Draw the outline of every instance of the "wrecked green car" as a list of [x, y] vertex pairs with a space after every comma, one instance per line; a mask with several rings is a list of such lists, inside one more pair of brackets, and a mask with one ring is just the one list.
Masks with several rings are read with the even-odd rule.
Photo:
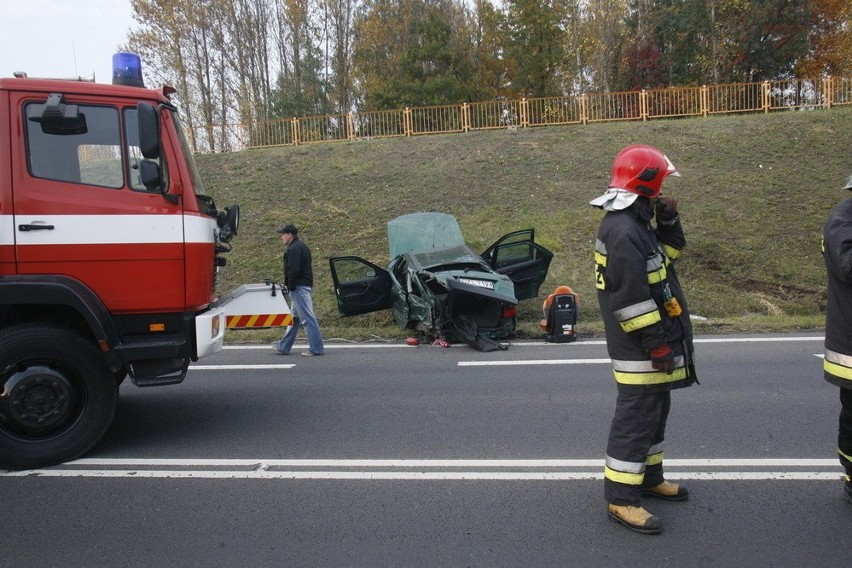
[[512, 337], [516, 326], [516, 306], [518, 301], [536, 296], [546, 276], [553, 254], [534, 241], [534, 229], [517, 231], [504, 236], [479, 256], [465, 243], [460, 227], [452, 215], [431, 212], [404, 215], [387, 222], [388, 243], [391, 261], [385, 270], [359, 257], [352, 256], [334, 257], [329, 260], [339, 313], [344, 317], [392, 308], [398, 326], [422, 333], [426, 339], [441, 338], [451, 341], [462, 341], [482, 351], [506, 348], [494, 340]]

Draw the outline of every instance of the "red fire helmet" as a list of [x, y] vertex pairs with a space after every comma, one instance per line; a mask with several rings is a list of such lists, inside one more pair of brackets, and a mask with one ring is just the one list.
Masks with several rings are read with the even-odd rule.
[[664, 178], [669, 175], [680, 176], [675, 167], [663, 152], [654, 147], [646, 145], [631, 145], [621, 150], [614, 159], [611, 178], [608, 187], [624, 189], [644, 197], [651, 198], [658, 196], [661, 190], [661, 186]]

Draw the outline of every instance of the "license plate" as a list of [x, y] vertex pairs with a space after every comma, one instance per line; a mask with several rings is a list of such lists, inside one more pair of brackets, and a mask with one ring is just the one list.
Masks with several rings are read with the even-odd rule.
[[478, 280], [466, 278], [459, 278], [459, 281], [470, 285], [488, 289], [493, 290], [494, 288], [494, 283], [490, 281], [484, 280]]

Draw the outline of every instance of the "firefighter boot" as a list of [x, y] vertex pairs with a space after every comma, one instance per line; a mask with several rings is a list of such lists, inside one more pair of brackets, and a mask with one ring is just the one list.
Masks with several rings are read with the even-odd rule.
[[670, 501], [680, 501], [687, 500], [689, 495], [687, 489], [679, 484], [664, 481], [653, 487], [642, 489], [641, 493], [643, 497], [653, 497]]
[[852, 476], [846, 476], [845, 479], [846, 479], [844, 487], [846, 500], [850, 504], [852, 504]]
[[617, 522], [638, 533], [651, 535], [658, 534], [662, 531], [662, 525], [659, 519], [640, 506], [624, 506], [608, 504], [608, 514], [609, 518]]

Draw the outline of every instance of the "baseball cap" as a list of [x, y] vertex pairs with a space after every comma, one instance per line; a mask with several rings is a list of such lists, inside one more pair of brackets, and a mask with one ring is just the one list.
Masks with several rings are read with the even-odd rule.
[[298, 235], [298, 230], [296, 226], [292, 224], [288, 224], [283, 227], [275, 231], [280, 234], [289, 233], [289, 234]]

